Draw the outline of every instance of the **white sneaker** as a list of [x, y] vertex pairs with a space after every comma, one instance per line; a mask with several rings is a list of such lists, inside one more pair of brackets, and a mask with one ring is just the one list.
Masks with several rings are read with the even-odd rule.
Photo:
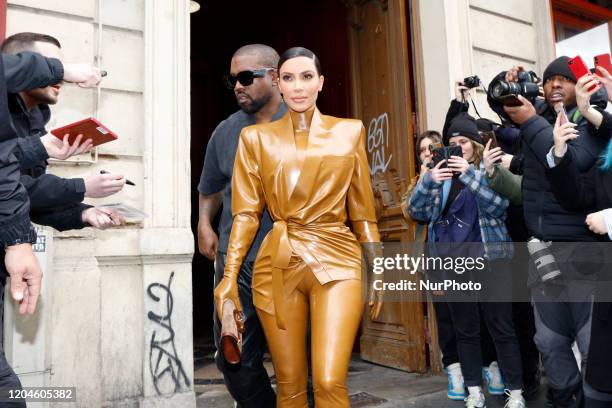
[[460, 363], [453, 363], [446, 368], [448, 378], [448, 382], [447, 397], [452, 400], [460, 401], [464, 401], [466, 397], [465, 387], [464, 384], [464, 380], [461, 369]]
[[486, 408], [485, 401], [485, 397], [481, 390], [480, 392], [474, 394], [470, 393], [466, 399], [465, 397], [466, 408]]
[[487, 387], [489, 394], [494, 395], [503, 395], [504, 393], [505, 387], [503, 378], [497, 362], [493, 361], [488, 367], [483, 367], [482, 369], [484, 377], [487, 383]]
[[505, 390], [505, 393], [508, 397], [505, 404], [504, 408], [524, 408], [526, 407], [526, 403], [524, 398], [522, 395], [522, 393], [518, 395], [515, 395], [510, 392], [510, 390]]

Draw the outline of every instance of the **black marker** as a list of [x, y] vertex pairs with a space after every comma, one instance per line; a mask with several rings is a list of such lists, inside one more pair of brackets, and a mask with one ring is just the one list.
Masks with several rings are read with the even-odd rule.
[[[127, 179], [126, 180], [126, 184], [128, 185], [135, 186], [135, 185], [136, 184], [131, 181]], [[105, 170], [100, 170], [100, 174], [109, 174], [109, 172]]]

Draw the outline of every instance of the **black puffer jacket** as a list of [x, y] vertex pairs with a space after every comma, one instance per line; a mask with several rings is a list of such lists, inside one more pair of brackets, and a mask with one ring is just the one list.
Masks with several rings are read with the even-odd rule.
[[30, 242], [35, 238], [35, 234], [31, 226], [29, 218], [29, 200], [25, 189], [20, 183], [20, 170], [19, 163], [14, 153], [17, 141], [15, 132], [10, 119], [7, 100], [7, 94], [46, 86], [57, 83], [63, 79], [64, 73], [60, 60], [43, 58], [40, 54], [26, 52], [21, 54], [13, 55], [2, 54], [0, 61], [0, 249], [19, 243]]
[[61, 231], [68, 226], [72, 229], [86, 226], [81, 220], [82, 212], [91, 206], [82, 203], [86, 189], [83, 178], [62, 178], [46, 173], [48, 155], [41, 141], [41, 137], [47, 133], [45, 127], [50, 118], [50, 108], [46, 105], [37, 105], [29, 112], [19, 94], [9, 94], [9, 107], [14, 127], [18, 135], [18, 147], [15, 152], [21, 164], [21, 182], [28, 192], [30, 203], [30, 217], [36, 223], [53, 227]]
[[[568, 211], [560, 204], [553, 193], [547, 177], [546, 171], [548, 167], [546, 157], [554, 144], [553, 133], [553, 128], [556, 118], [555, 111], [544, 102], [535, 107], [539, 114], [521, 125], [522, 149], [524, 160], [522, 189], [524, 204], [524, 213], [527, 226], [530, 234], [547, 241], [591, 241], [599, 239], [589, 231], [585, 224], [586, 211]], [[591, 168], [606, 145], [609, 137], [604, 128], [597, 130], [580, 116], [576, 121], [579, 134], [578, 138], [568, 143], [568, 148], [571, 153], [580, 172], [586, 172]], [[577, 107], [570, 107], [567, 112], [569, 118], [573, 118]]]

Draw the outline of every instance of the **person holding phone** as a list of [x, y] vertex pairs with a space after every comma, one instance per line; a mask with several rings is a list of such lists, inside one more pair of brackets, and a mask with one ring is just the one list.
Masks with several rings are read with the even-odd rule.
[[[492, 108], [515, 124], [521, 131], [523, 162], [522, 196], [524, 214], [529, 235], [541, 241], [552, 242], [551, 250], [555, 257], [562, 259], [563, 254], [556, 254], [555, 242], [580, 241], [589, 242], [598, 239], [584, 224], [585, 214], [581, 211], [570, 211], [561, 204], [554, 195], [547, 177], [549, 153], [554, 150], [553, 128], [557, 118], [555, 104], [562, 102], [570, 121], [567, 126], [575, 128], [579, 136], [566, 145], [581, 173], [590, 169], [605, 146], [607, 141], [599, 135], [578, 111], [576, 96], [576, 79], [568, 64], [569, 57], [563, 56], [551, 62], [543, 73], [544, 100], [536, 99], [535, 105], [520, 95], [522, 106], [504, 107], [490, 103]], [[535, 341], [542, 356], [542, 360], [549, 382], [553, 404], [563, 407], [583, 397], [582, 380], [571, 346], [573, 340], [583, 335], [591, 314], [590, 297], [593, 289], [564, 284], [575, 278], [572, 271], [561, 269], [561, 277], [554, 282], [565, 286], [571, 298], [578, 301], [567, 302], [558, 300], [554, 291], [547, 290], [548, 283], [543, 282], [537, 273], [534, 262], [530, 262], [528, 285], [531, 289], [536, 325]], [[601, 93], [591, 98], [591, 103], [598, 104], [603, 108], [607, 102]], [[516, 69], [511, 69], [505, 74], [507, 79], [516, 80]], [[579, 342], [580, 352], [586, 356], [587, 351], [583, 342]]]
[[[449, 306], [443, 299], [443, 293], [432, 293], [432, 302], [434, 306], [438, 337], [438, 344], [442, 353], [442, 364], [447, 373], [448, 384], [447, 389], [447, 397], [452, 400], [463, 401], [466, 397], [464, 380], [458, 355], [455, 330]], [[428, 130], [420, 134], [416, 141], [420, 171], [414, 179], [402, 199], [401, 208], [405, 218], [416, 223], [415, 234], [413, 238], [415, 245], [419, 245], [419, 249], [415, 249], [415, 253], [421, 253], [425, 250], [424, 246], [427, 236], [427, 223], [412, 219], [408, 212], [408, 204], [417, 184], [430, 170], [430, 164], [433, 158], [432, 151], [435, 147], [441, 146], [443, 138], [438, 131]], [[481, 347], [483, 358], [483, 373], [487, 383], [488, 390], [491, 395], [503, 394], [505, 388], [502, 375], [497, 362], [497, 357], [494, 345], [485, 323], [481, 316]]]
[[[442, 249], [461, 247], [468, 248], [471, 256], [485, 256], [488, 260], [486, 273], [509, 278], [510, 272], [502, 268], [503, 263], [498, 261], [512, 256], [512, 246], [503, 244], [510, 240], [504, 221], [508, 201], [489, 188], [484, 173], [482, 158], [484, 147], [474, 119], [465, 113], [457, 116], [450, 124], [445, 140], [446, 144], [462, 146], [463, 157], [454, 156], [449, 159], [447, 167], [442, 167], [442, 161], [420, 179], [408, 203], [408, 212], [412, 218], [428, 223], [427, 242], [440, 255]], [[478, 302], [478, 297], [468, 296], [467, 301], [456, 301], [448, 303], [455, 328], [458, 352], [462, 372], [468, 391], [465, 407], [476, 408], [485, 407], [485, 399], [482, 390], [482, 357], [480, 345], [480, 309], [496, 346], [499, 364], [504, 375], [508, 398], [506, 407], [523, 408], [525, 403], [522, 393], [523, 384], [520, 351], [512, 320], [512, 304], [507, 302]]]
[[602, 87], [606, 92], [608, 101], [612, 100], [612, 76], [604, 67], [598, 67], [594, 75], [589, 73], [578, 80], [576, 86], [576, 96], [578, 109], [582, 116], [589, 122], [592, 132], [603, 137], [607, 137], [612, 131], [612, 115], [600, 106], [592, 103], [592, 97], [601, 91]]
[[[582, 174], [576, 165], [573, 155], [568, 151], [567, 144], [577, 137], [577, 132], [571, 124], [562, 124], [558, 120], [554, 127], [555, 155], [561, 160], [549, 161], [550, 170], [547, 175], [556, 198], [567, 208], [588, 213], [584, 221], [589, 230], [608, 242], [612, 239], [612, 192], [609, 188], [612, 184], [612, 139], [608, 143], [601, 156], [588, 172]], [[609, 300], [609, 295], [596, 291], [593, 305], [590, 331], [587, 330], [584, 337], [588, 353], [584, 386], [586, 407], [612, 407], [612, 381], [607, 371], [612, 364], [612, 355], [609, 351], [609, 346], [612, 342], [612, 304]], [[593, 79], [577, 82], [576, 91], [579, 106], [588, 101]], [[610, 278], [606, 265], [602, 265], [598, 281], [609, 282]], [[595, 116], [596, 123], [603, 118], [601, 114]], [[608, 140], [612, 135], [610, 131]]]

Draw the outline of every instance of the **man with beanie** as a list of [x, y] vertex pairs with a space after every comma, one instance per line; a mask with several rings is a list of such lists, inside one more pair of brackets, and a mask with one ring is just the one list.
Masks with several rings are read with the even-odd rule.
[[[579, 136], [567, 146], [581, 172], [585, 172], [592, 167], [605, 145], [607, 137], [600, 137], [597, 130], [577, 113], [575, 90], [576, 80], [567, 63], [568, 57], [563, 56], [554, 60], [545, 70], [543, 75], [544, 101], [537, 99], [535, 105], [519, 95], [522, 105], [514, 107], [496, 105], [489, 100], [491, 107], [520, 127], [523, 159], [523, 174], [522, 189], [524, 216], [529, 235], [540, 241], [551, 242], [591, 242], [599, 239], [585, 226], [586, 213], [568, 211], [557, 201], [547, 180], [548, 162], [554, 142], [553, 129], [557, 116], [555, 105], [562, 103], [570, 120], [575, 123]], [[552, 402], [555, 407], [580, 407], [583, 399], [583, 387], [581, 374], [572, 349], [572, 344], [575, 340], [585, 363], [590, 335], [591, 308], [594, 283], [583, 278], [579, 266], [570, 267], [568, 263], [562, 263], [576, 255], [567, 253], [567, 246], [553, 245], [549, 249], [559, 265], [562, 273], [557, 279], [544, 282], [538, 274], [534, 262], [530, 264], [528, 283], [531, 289], [536, 327], [535, 342], [539, 349], [551, 389]], [[518, 67], [503, 74], [507, 81], [517, 80]]]

